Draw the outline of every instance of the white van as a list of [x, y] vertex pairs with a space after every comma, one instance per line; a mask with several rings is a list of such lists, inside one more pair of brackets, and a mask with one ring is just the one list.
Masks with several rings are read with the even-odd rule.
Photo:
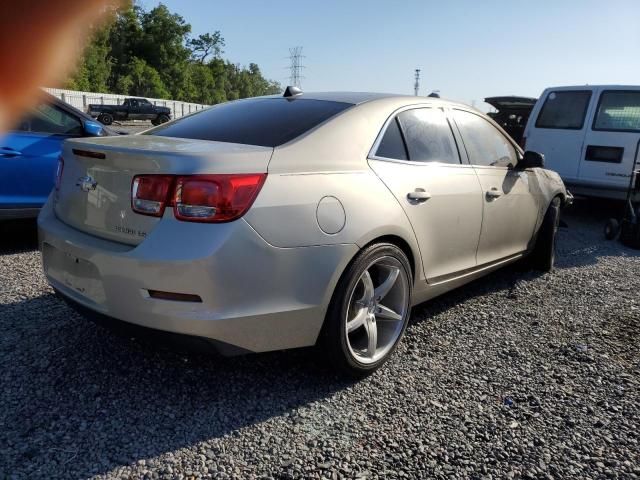
[[624, 199], [635, 162], [639, 162], [640, 136], [640, 86], [575, 86], [547, 88], [536, 102], [525, 128], [523, 143], [526, 149], [545, 154], [545, 167], [558, 172], [573, 194], [607, 198]]

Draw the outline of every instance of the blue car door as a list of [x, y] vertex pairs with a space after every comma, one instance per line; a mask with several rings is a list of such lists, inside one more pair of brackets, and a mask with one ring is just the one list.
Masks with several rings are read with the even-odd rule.
[[0, 208], [23, 207], [39, 208], [44, 204], [54, 184], [54, 178], [62, 143], [65, 139], [83, 135], [83, 126], [79, 118], [54, 105], [42, 104], [20, 124], [18, 128], [0, 137]]

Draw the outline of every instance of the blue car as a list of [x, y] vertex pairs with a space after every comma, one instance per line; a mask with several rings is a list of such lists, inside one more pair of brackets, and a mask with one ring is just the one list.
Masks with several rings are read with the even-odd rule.
[[118, 133], [105, 127], [86, 114], [48, 94], [46, 98], [20, 123], [16, 129], [0, 136], [0, 220], [36, 217], [53, 187], [62, 143], [65, 139], [80, 137], [114, 135]]

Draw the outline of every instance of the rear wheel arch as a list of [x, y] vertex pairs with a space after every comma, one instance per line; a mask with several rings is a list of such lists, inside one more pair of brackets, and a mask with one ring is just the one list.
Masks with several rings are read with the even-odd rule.
[[401, 249], [406, 256], [410, 263], [413, 283], [415, 284], [416, 280], [416, 257], [410, 244], [400, 236], [391, 234], [378, 237], [370, 241], [360, 249], [354, 258], [362, 251], [366, 249], [370, 246], [377, 243], [390, 243]]
[[[402, 238], [393, 236], [380, 236], [359, 248], [340, 274], [338, 282], [334, 287], [317, 341], [320, 351], [337, 367], [344, 372], [357, 377], [367, 375], [381, 366], [393, 352], [403, 336], [411, 310], [411, 294], [415, 281], [409, 278], [414, 268], [412, 264], [414, 256], [409, 245]], [[365, 265], [373, 260], [370, 266], [375, 266], [377, 260], [383, 260], [379, 265], [387, 264], [391, 261], [396, 261], [396, 277], [390, 282], [406, 282], [405, 297], [395, 300], [406, 304], [403, 309], [385, 305], [380, 310], [378, 306], [384, 301], [386, 293], [381, 293], [379, 297], [374, 297], [377, 288], [370, 276], [371, 296], [376, 299], [373, 305], [369, 304], [369, 314], [377, 317], [382, 314], [385, 319], [396, 320], [384, 311], [395, 314], [402, 323], [401, 328], [392, 339], [393, 344], [380, 346], [376, 341], [377, 334], [373, 336], [373, 343], [367, 327], [366, 331], [369, 342], [368, 352], [373, 344], [374, 349], [383, 348], [380, 359], [371, 356], [372, 363], [359, 361], [353, 358], [359, 355], [353, 351], [354, 346], [351, 342], [348, 313], [352, 305], [357, 304], [361, 301], [352, 302], [351, 297]], [[386, 285], [388, 280], [383, 280], [378, 286]], [[375, 320], [372, 324], [378, 329]]]

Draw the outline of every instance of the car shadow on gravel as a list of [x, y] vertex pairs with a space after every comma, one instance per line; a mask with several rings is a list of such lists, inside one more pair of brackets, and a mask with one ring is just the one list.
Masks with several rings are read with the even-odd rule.
[[294, 412], [296, 408], [329, 397], [354, 383], [338, 377], [319, 361], [313, 348], [231, 358], [191, 353], [185, 354], [120, 337], [80, 317], [52, 293], [32, 299], [0, 306], [0, 327], [4, 332], [0, 340], [1, 381], [0, 406], [0, 478], [20, 471], [28, 477], [85, 477], [108, 472], [115, 468], [191, 446], [201, 441], [228, 436], [241, 429], [280, 416], [288, 417], [293, 428], [299, 420]]
[[37, 229], [37, 225], [35, 219], [23, 220], [0, 221], [0, 255], [19, 253], [34, 250], [38, 248]]
[[[29, 477], [88, 477], [195, 445], [200, 442], [232, 435], [239, 430], [283, 416], [294, 430], [301, 420], [296, 412], [299, 407], [327, 399], [352, 386], [354, 382], [338, 377], [319, 360], [314, 348], [229, 358], [193, 353], [182, 353], [142, 341], [125, 338], [83, 319], [52, 293], [35, 298], [0, 306], [0, 326], [5, 333], [0, 339], [0, 361], [7, 367], [0, 372], [0, 380], [5, 387], [0, 395], [0, 444], [10, 446], [0, 461], [0, 476], [18, 471], [27, 473]], [[540, 274], [509, 267], [415, 308], [411, 322], [415, 323], [475, 297], [500, 290], [510, 291], [517, 283], [537, 278]], [[215, 457], [225, 452], [213, 451]]]
[[[299, 407], [322, 401], [351, 388], [353, 382], [336, 377], [317, 357], [312, 349], [244, 356], [230, 359], [198, 354], [184, 354], [118, 336], [81, 318], [56, 296], [48, 294], [32, 298], [16, 299], [11, 303], [0, 304], [0, 385], [0, 478], [16, 473], [19, 478], [84, 478], [182, 449], [207, 440], [232, 436], [244, 428], [284, 418], [294, 432], [301, 421]], [[639, 255], [616, 242], [605, 242], [590, 207], [577, 205], [564, 216], [569, 227], [560, 231], [558, 263], [559, 269], [596, 263], [601, 256]], [[415, 324], [474, 298], [502, 290], [507, 297], [518, 295], [519, 286], [538, 279], [541, 274], [513, 266], [501, 270], [415, 308], [411, 321]], [[20, 233], [2, 240], [0, 253], [16, 253], [37, 248], [34, 224]], [[210, 451], [213, 457], [224, 456], [225, 451]], [[598, 213], [605, 220], [610, 214], [606, 211]], [[585, 244], [595, 247], [584, 252]]]
[[575, 200], [574, 204], [563, 211], [562, 219], [565, 226], [559, 229], [556, 247], [556, 268], [561, 269], [595, 265], [600, 257], [610, 257], [614, 256], [635, 257], [640, 256], [640, 251], [625, 246], [618, 241], [609, 241], [604, 238], [604, 226], [609, 218], [620, 218], [624, 206], [622, 202], [600, 199], [590, 199], [582, 198]]

